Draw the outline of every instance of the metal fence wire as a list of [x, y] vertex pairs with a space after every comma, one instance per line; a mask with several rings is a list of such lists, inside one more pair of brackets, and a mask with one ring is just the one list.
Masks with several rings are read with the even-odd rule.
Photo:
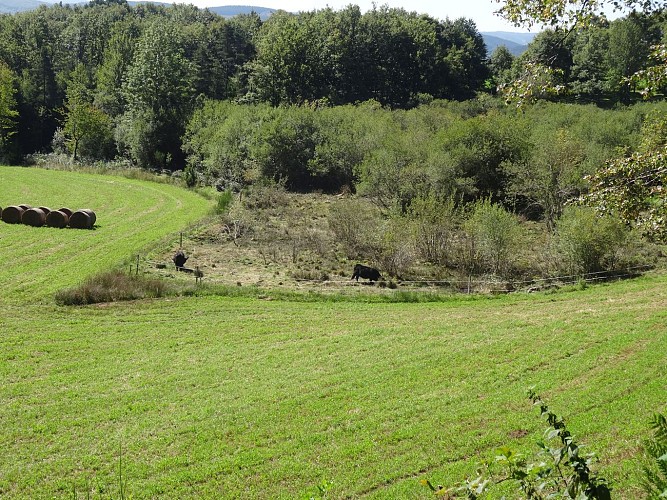
[[[640, 265], [617, 270], [542, 277], [522, 280], [490, 279], [446, 280], [418, 279], [411, 280], [393, 279], [380, 281], [385, 288], [389, 282], [398, 287], [421, 288], [438, 288], [472, 292], [482, 290], [490, 290], [495, 293], [507, 293], [521, 291], [533, 291], [581, 283], [591, 283], [618, 280], [637, 276], [654, 267], [649, 265]], [[325, 287], [336, 287], [363, 286], [367, 283], [357, 282], [347, 277], [334, 277], [325, 280], [321, 279], [291, 278], [296, 282], [302, 284], [310, 284]], [[204, 273], [195, 277], [197, 281], [213, 284], [230, 284], [231, 280]], [[173, 264], [144, 259], [144, 264], [161, 269], [169, 269]], [[186, 269], [191, 275], [195, 270]]]

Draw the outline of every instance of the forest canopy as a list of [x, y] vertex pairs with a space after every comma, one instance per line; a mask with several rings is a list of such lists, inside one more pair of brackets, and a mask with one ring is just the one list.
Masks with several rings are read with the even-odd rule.
[[655, 67], [651, 48], [665, 39], [665, 22], [660, 11], [647, 14], [634, 13], [611, 22], [597, 17], [565, 38], [558, 31], [548, 29], [539, 34], [524, 55], [515, 58], [501, 47], [489, 55], [474, 22], [468, 19], [438, 20], [430, 16], [382, 6], [364, 13], [354, 4], [340, 10], [326, 9], [296, 14], [279, 11], [264, 22], [255, 13], [227, 19], [190, 5], [161, 6], [147, 3], [132, 7], [124, 0], [96, 0], [83, 5], [56, 5], [0, 18], [0, 120], [2, 124], [1, 153], [6, 161], [19, 162], [23, 156], [37, 152], [62, 151], [77, 157], [105, 160], [119, 158], [144, 168], [177, 170], [185, 168], [187, 161], [181, 142], [191, 116], [207, 100], [225, 100], [241, 104], [280, 106], [326, 107], [371, 102], [390, 109], [410, 109], [438, 100], [465, 101], [483, 93], [490, 94], [529, 73], [535, 62], [548, 64], [552, 72], [543, 76], [563, 92], [533, 96], [557, 101], [591, 103], [606, 107], [635, 102], [642, 97], [622, 80]]

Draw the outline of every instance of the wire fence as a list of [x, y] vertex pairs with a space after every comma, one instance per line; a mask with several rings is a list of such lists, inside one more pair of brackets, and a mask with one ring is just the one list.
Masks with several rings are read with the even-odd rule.
[[[410, 280], [394, 279], [379, 281], [380, 286], [392, 288], [400, 287], [414, 289], [445, 289], [468, 293], [475, 293], [481, 291], [496, 293], [507, 293], [521, 291], [536, 291], [582, 283], [592, 283], [619, 280], [635, 277], [653, 268], [649, 265], [640, 265], [612, 271], [603, 271], [553, 276], [547, 276], [529, 279], [517, 280], [496, 278], [490, 279], [473, 278], [461, 280], [452, 280], [414, 279]], [[364, 281], [358, 282], [346, 277], [338, 276], [327, 276], [327, 279], [291, 278], [291, 282], [319, 287], [335, 288], [356, 287], [374, 284]], [[178, 269], [174, 265], [174, 270], [183, 271], [194, 276], [198, 283], [203, 282], [211, 284], [231, 284], [235, 281], [214, 275], [206, 274], [198, 269], [182, 268]], [[169, 269], [173, 265], [148, 259], [143, 259], [143, 264], [160, 269]], [[136, 270], [138, 274], [139, 264], [139, 256], [137, 256]]]

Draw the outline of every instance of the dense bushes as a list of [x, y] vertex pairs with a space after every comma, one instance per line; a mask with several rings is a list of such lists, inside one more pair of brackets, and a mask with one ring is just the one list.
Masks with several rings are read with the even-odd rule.
[[[487, 274], [503, 279], [531, 279], [536, 276], [577, 276], [652, 261], [623, 225], [610, 216], [601, 218], [588, 209], [567, 206], [588, 189], [586, 177], [607, 159], [642, 147], [641, 135], [647, 116], [665, 116], [667, 103], [645, 104], [605, 111], [589, 106], [547, 103], [525, 109], [521, 114], [497, 107], [487, 98], [465, 103], [433, 102], [410, 111], [391, 111], [371, 101], [357, 106], [326, 107], [314, 106], [272, 108], [267, 105], [245, 105], [208, 101], [196, 112], [185, 137], [191, 169], [210, 183], [243, 192], [252, 187], [244, 199], [244, 211], [232, 206], [223, 226], [237, 243], [246, 235], [254, 235], [259, 209], [283, 204], [288, 191], [318, 190], [356, 195], [333, 202], [328, 218], [330, 236], [346, 259], [363, 261], [379, 266], [388, 274], [405, 278], [422, 275], [468, 279]], [[296, 256], [311, 239], [292, 231], [285, 243]], [[263, 231], [263, 256], [271, 255], [280, 244], [271, 244], [269, 238], [284, 239], [280, 232]], [[528, 225], [526, 221], [546, 222], [545, 227]], [[283, 186], [287, 191], [270, 186]]]
[[519, 233], [519, 222], [515, 216], [505, 210], [500, 206], [492, 203], [488, 200], [482, 200], [474, 205], [471, 216], [466, 222], [465, 226], [469, 237], [473, 239], [474, 245], [478, 252], [477, 257], [480, 262], [479, 267], [494, 274], [503, 275], [507, 274], [511, 267], [513, 254], [518, 245]]
[[610, 269], [614, 269], [618, 261], [618, 255], [628, 239], [629, 232], [619, 219], [609, 216], [598, 216], [593, 209], [586, 207], [577, 207], [571, 206], [565, 212], [562, 218], [557, 221], [555, 243], [560, 259], [561, 269], [568, 274], [575, 275], [597, 272]]
[[480, 198], [489, 198], [530, 217], [544, 216], [551, 230], [567, 201], [587, 189], [583, 176], [593, 173], [606, 160], [618, 156], [618, 151], [639, 148], [641, 127], [648, 112], [667, 114], [667, 103], [645, 104], [605, 111], [592, 106], [545, 103], [518, 114], [514, 110], [497, 108], [488, 97], [463, 104], [435, 101], [408, 111], [386, 109], [371, 101], [355, 106], [324, 107], [314, 106], [272, 108], [267, 105], [242, 105], [207, 100], [188, 125], [184, 143], [190, 167], [209, 182], [239, 188], [262, 179], [281, 182], [290, 190], [336, 192], [347, 189], [366, 196], [387, 213], [397, 207], [404, 213], [416, 199], [434, 196], [440, 199], [452, 198], [473, 201]]

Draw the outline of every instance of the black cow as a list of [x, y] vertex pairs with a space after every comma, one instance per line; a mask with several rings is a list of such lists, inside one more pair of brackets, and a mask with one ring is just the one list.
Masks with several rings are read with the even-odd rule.
[[356, 264], [354, 268], [354, 272], [351, 279], [356, 279], [357, 283], [360, 277], [372, 281], [377, 281], [382, 279], [380, 272], [377, 269], [360, 264]]
[[179, 270], [183, 268], [188, 258], [183, 251], [179, 249], [175, 254], [172, 259], [177, 269], [178, 270]]

